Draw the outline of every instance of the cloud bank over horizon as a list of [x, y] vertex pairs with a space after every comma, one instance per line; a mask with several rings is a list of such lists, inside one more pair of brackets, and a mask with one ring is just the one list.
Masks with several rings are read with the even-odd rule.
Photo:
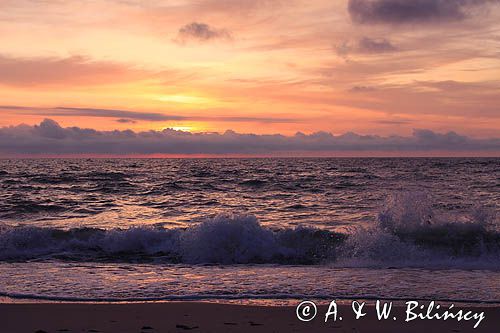
[[385, 151], [407, 155], [413, 152], [449, 152], [453, 155], [462, 152], [474, 152], [480, 155], [500, 156], [500, 138], [475, 139], [452, 132], [442, 134], [423, 129], [415, 129], [411, 137], [395, 136], [359, 135], [352, 132], [337, 136], [327, 132], [318, 132], [307, 135], [299, 132], [292, 136], [286, 136], [279, 134], [270, 135], [242, 134], [229, 130], [223, 133], [193, 133], [169, 129], [138, 132], [130, 130], [99, 131], [92, 129], [76, 127], [62, 127], [54, 120], [46, 119], [38, 125], [23, 125], [0, 127], [0, 156], [39, 155], [76, 155], [80, 154], [127, 155], [178, 154], [189, 155], [203, 154], [210, 155], [236, 154], [241, 155], [301, 155], [300, 153], [316, 154], [314, 153], [356, 152], [360, 153]]

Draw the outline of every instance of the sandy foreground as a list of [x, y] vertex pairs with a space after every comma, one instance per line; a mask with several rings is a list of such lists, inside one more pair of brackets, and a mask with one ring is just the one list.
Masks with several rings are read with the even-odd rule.
[[170, 302], [166, 303], [97, 304], [51, 303], [23, 304], [0, 304], [0, 333], [35, 332], [41, 333], [72, 332], [131, 332], [135, 333], [174, 332], [301, 332], [500, 332], [500, 307], [468, 308], [476, 312], [484, 311], [485, 317], [477, 329], [473, 329], [474, 321], [415, 320], [406, 324], [405, 307], [395, 307], [392, 314], [398, 319], [378, 321], [373, 303], [367, 303], [365, 309], [368, 315], [356, 321], [350, 304], [339, 305], [338, 312], [343, 320], [324, 322], [328, 302], [322, 303], [318, 308], [318, 315], [310, 322], [302, 322], [297, 319], [295, 306], [256, 306], [194, 302]]

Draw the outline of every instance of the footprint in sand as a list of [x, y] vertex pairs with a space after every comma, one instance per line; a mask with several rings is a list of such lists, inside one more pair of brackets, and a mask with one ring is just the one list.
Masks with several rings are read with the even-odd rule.
[[196, 326], [192, 326], [192, 327], [186, 325], [178, 324], [177, 323], [176, 328], [177, 328], [185, 330], [190, 330], [197, 329], [200, 327]]
[[261, 326], [264, 325], [260, 323], [256, 323], [252, 321], [249, 321], [250, 326]]

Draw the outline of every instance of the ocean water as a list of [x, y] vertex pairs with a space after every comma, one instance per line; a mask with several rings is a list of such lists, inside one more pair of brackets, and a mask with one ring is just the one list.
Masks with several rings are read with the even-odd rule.
[[264, 300], [279, 302], [284, 300], [345, 298], [422, 299], [500, 303], [500, 158], [398, 158], [384, 159], [285, 158], [281, 159], [35, 159], [0, 160], [0, 296], [7, 298], [79, 301], [204, 300]]

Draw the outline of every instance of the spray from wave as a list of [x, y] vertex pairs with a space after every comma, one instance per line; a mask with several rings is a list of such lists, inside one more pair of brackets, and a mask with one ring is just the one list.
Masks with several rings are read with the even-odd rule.
[[477, 267], [498, 268], [500, 264], [500, 236], [498, 219], [493, 209], [478, 208], [465, 215], [439, 214], [432, 208], [432, 199], [424, 193], [399, 193], [389, 197], [373, 227], [355, 228], [346, 234], [312, 228], [301, 228], [274, 230], [262, 226], [254, 216], [229, 215], [216, 217], [186, 229], [169, 229], [146, 227], [107, 230], [91, 228], [78, 228], [66, 230], [34, 227], [0, 227], [0, 261], [45, 260], [51, 259], [78, 261], [136, 262], [243, 264], [321, 264], [330, 263], [348, 266], [398, 266], [407, 267], [429, 265], [461, 267], [467, 263]]
[[341, 247], [341, 260], [345, 265], [354, 266], [399, 266], [403, 267], [420, 266], [443, 266], [489, 268], [500, 268], [500, 242], [499, 223], [496, 212], [492, 208], [476, 207], [467, 213], [455, 214], [435, 211], [432, 205], [432, 199], [426, 192], [402, 192], [390, 196], [378, 215], [375, 225], [365, 228], [356, 228], [349, 236]]

